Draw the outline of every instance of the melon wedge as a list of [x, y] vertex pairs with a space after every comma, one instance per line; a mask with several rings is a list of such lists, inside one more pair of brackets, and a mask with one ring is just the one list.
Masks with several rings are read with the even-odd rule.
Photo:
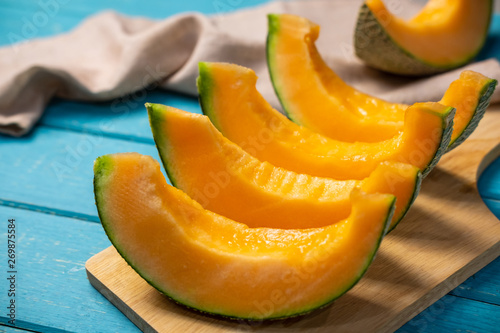
[[456, 113], [454, 119], [454, 127], [448, 151], [457, 147], [469, 137], [477, 127], [485, 112], [490, 103], [491, 97], [497, 85], [497, 80], [491, 79], [478, 73], [471, 71], [463, 71], [460, 75], [459, 79], [452, 82], [448, 89], [439, 103], [451, 106], [456, 108]]
[[103, 156], [97, 159], [94, 168], [94, 190], [99, 216], [109, 239], [129, 265], [151, 285], [177, 302], [200, 311], [230, 317], [261, 320], [299, 315], [325, 305], [342, 295], [360, 279], [373, 259], [390, 220], [395, 200], [392, 195], [370, 194], [354, 191], [351, 197], [353, 209], [349, 218], [323, 228], [288, 230], [265, 228], [252, 228], [206, 210], [181, 191], [167, 184], [158, 164], [152, 158], [134, 153]]
[[367, 0], [360, 9], [354, 37], [356, 54], [370, 66], [391, 73], [406, 75], [427, 75], [441, 72], [464, 65], [473, 59], [480, 51], [486, 39], [491, 18], [493, 0], [430, 0], [418, 15], [407, 21], [403, 20], [395, 16], [387, 10], [382, 0]]
[[[409, 105], [387, 102], [360, 92], [345, 83], [325, 63], [318, 52], [314, 43], [319, 34], [319, 26], [300, 16], [284, 15], [269, 15], [269, 31], [267, 47], [268, 64], [274, 88], [288, 117], [295, 122], [331, 138], [348, 142], [376, 142], [389, 139], [403, 129], [405, 112]], [[456, 117], [450, 149], [456, 147], [472, 133], [485, 111], [495, 88], [497, 81], [471, 71], [464, 71], [457, 80], [452, 83], [440, 103], [456, 108]]]
[[236, 143], [248, 152], [259, 159], [295, 172], [337, 179], [364, 179], [383, 161], [396, 161], [411, 164], [421, 169], [424, 175], [428, 174], [447, 148], [452, 129], [453, 109], [437, 103], [418, 103], [407, 109], [404, 130], [387, 141], [371, 143], [356, 142], [350, 143], [333, 140], [293, 123], [270, 106], [255, 88], [257, 77], [253, 71], [244, 67], [222, 63], [201, 63], [198, 87], [203, 112], [209, 116], [215, 126], [230, 140]]
[[214, 127], [206, 116], [195, 114], [158, 104], [147, 104], [153, 135], [164, 165], [171, 182], [201, 204], [206, 209], [246, 224], [251, 227], [267, 227], [287, 229], [322, 227], [348, 217], [351, 211], [349, 194], [356, 186], [369, 193], [388, 193], [397, 196], [396, 209], [390, 229], [395, 227], [409, 209], [419, 190], [421, 178], [418, 168], [410, 165], [396, 162], [387, 162], [379, 164], [367, 178], [362, 180], [346, 180], [340, 181], [297, 173], [260, 161], [226, 138]]

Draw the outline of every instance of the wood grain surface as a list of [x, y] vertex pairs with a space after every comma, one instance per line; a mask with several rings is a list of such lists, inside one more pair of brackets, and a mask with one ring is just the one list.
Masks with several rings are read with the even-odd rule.
[[392, 332], [492, 261], [500, 254], [500, 224], [495, 216], [489, 211], [477, 192], [476, 181], [478, 170], [482, 170], [500, 151], [495, 148], [500, 141], [500, 111], [490, 109], [473, 135], [459, 147], [444, 156], [436, 168], [423, 182], [421, 192], [409, 213], [397, 228], [385, 238], [377, 257], [365, 276], [352, 290], [329, 306], [302, 317], [268, 323], [250, 323], [223, 320], [198, 314], [173, 303], [150, 286], [131, 269], [112, 246], [91, 258], [86, 265], [89, 282], [145, 332], [229, 332], [245, 330], [264, 332]]

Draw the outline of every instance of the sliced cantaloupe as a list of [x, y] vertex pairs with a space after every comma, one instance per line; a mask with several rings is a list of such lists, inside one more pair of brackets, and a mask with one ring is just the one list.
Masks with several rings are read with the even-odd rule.
[[[319, 34], [319, 27], [301, 16], [285, 15], [269, 15], [269, 31], [267, 49], [268, 65], [275, 90], [287, 115], [295, 122], [331, 138], [348, 142], [375, 142], [389, 139], [403, 129], [405, 112], [409, 105], [387, 102], [362, 93], [343, 82], [325, 63], [318, 52], [314, 43]], [[471, 71], [466, 71], [461, 74], [460, 78], [452, 83], [440, 103], [456, 108], [456, 120], [450, 148], [455, 147], [466, 139], [477, 125], [488, 105], [497, 81]]]
[[492, 12], [493, 0], [430, 0], [424, 8], [418, 14], [408, 21], [403, 20], [395, 16], [387, 10], [382, 0], [367, 0], [361, 8], [359, 14], [354, 37], [356, 54], [369, 65], [375, 68], [396, 74], [409, 75], [427, 75], [441, 72], [462, 66], [473, 59], [480, 51], [486, 39]]
[[379, 164], [367, 179], [339, 181], [297, 173], [260, 161], [223, 136], [211, 123], [208, 117], [157, 104], [147, 104], [154, 138], [167, 173], [173, 184], [201, 204], [204, 208], [246, 224], [251, 227], [268, 227], [288, 229], [322, 227], [348, 217], [351, 211], [349, 194], [356, 186], [369, 193], [388, 193], [397, 196], [396, 210], [391, 225], [391, 229], [395, 227], [409, 209], [419, 190], [421, 178], [418, 168], [407, 164], [395, 162], [387, 162]]
[[418, 103], [407, 109], [404, 130], [387, 141], [371, 143], [348, 143], [330, 139], [291, 122], [268, 104], [255, 88], [257, 77], [253, 71], [244, 67], [221, 63], [201, 63], [198, 87], [203, 112], [209, 116], [215, 126], [230, 140], [236, 143], [248, 152], [259, 159], [295, 172], [336, 179], [364, 179], [383, 161], [397, 161], [411, 164], [421, 169], [425, 176], [432, 169], [448, 146], [452, 129], [453, 109], [437, 103]]
[[151, 285], [177, 302], [204, 312], [232, 317], [260, 320], [298, 315], [328, 304], [351, 288], [362, 276], [373, 259], [390, 220], [395, 200], [391, 195], [371, 194], [355, 191], [351, 197], [353, 208], [350, 218], [322, 228], [285, 230], [266, 228], [252, 228], [206, 210], [184, 193], [167, 184], [156, 161], [147, 156], [131, 153], [104, 156], [97, 159], [94, 168], [94, 191], [100, 219], [109, 238], [123, 258]]
[[463, 71], [458, 80], [452, 82], [448, 89], [439, 103], [456, 108], [456, 113], [454, 119], [454, 127], [448, 151], [457, 147], [468, 138], [477, 127], [485, 112], [490, 103], [490, 100], [497, 84], [497, 80], [491, 79], [473, 71]]

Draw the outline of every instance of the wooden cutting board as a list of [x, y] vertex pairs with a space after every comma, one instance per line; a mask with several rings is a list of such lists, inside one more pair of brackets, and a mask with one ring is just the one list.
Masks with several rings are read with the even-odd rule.
[[269, 323], [255, 323], [251, 325], [245, 322], [229, 321], [202, 315], [184, 308], [170, 301], [145, 282], [118, 254], [112, 246], [88, 260], [86, 266], [89, 282], [141, 329], [146, 332], [201, 332], [205, 333], [246, 331], [275, 332], [392, 332], [500, 255], [500, 222], [487, 208], [479, 196], [476, 186], [476, 178], [490, 162], [500, 155], [500, 107], [488, 110], [475, 133], [461, 146], [444, 156], [438, 165], [423, 182], [421, 192], [410, 211], [398, 227], [384, 239], [379, 253], [365, 276], [353, 289], [329, 306], [302, 317]]

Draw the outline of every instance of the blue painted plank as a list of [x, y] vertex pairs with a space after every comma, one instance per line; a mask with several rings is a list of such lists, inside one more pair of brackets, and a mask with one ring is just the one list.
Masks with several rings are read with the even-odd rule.
[[480, 177], [478, 181], [478, 189], [481, 194], [484, 198], [491, 199], [495, 199], [500, 200], [500, 158], [497, 158], [493, 163], [488, 166]]
[[[75, 25], [75, 18], [57, 15], [50, 17], [46, 15], [47, 21], [40, 21], [35, 11], [31, 12], [29, 9], [18, 6], [4, 7], [8, 4], [0, 3], [0, 46], [9, 45], [14, 43], [23, 42], [30, 39], [43, 37], [58, 34], [68, 30]], [[26, 4], [27, 8], [38, 3], [35, 1], [31, 1], [30, 4]], [[34, 24], [39, 22], [44, 24]], [[35, 14], [35, 21], [33, 18]]]
[[87, 259], [110, 245], [100, 224], [0, 206], [1, 225], [0, 238], [0, 260], [2, 267], [0, 282], [0, 307], [0, 324], [8, 321], [5, 305], [11, 300], [5, 291], [9, 288], [6, 271], [3, 263], [7, 263], [7, 219], [15, 218], [16, 244], [15, 282], [16, 326], [37, 331], [50, 332], [60, 331], [93, 333], [98, 332], [140, 332], [137, 328], [118, 310], [90, 285], [86, 277], [84, 266]]
[[93, 175], [93, 162], [98, 156], [111, 153], [135, 151], [144, 154], [150, 155], [159, 160], [157, 151], [154, 145], [108, 138], [101, 135], [69, 132], [62, 130], [40, 127], [30, 135], [20, 138], [14, 138], [6, 136], [0, 136], [0, 179], [2, 180], [0, 188], [0, 203], [7, 205], [11, 204], [15, 206], [22, 204], [24, 208], [33, 209], [39, 209], [46, 212], [53, 212], [61, 215], [86, 219], [97, 221], [97, 212], [94, 204], [92, 183]]
[[500, 283], [498, 278], [500, 275], [500, 257], [499, 257], [480, 271], [468, 279], [449, 294], [488, 303], [494, 304], [500, 306]]
[[16, 328], [13, 327], [0, 325], [0, 333], [22, 333], [31, 332], [22, 329]]
[[469, 300], [454, 296], [446, 295], [406, 324], [396, 332], [401, 333], [421, 333], [444, 332], [466, 332], [473, 333], [500, 332], [500, 307], [495, 305]]
[[[453, 295], [484, 302], [500, 305], [500, 256], [498, 258], [474, 275], [468, 279], [462, 284], [449, 293]], [[483, 199], [490, 210], [500, 219], [500, 200]], [[500, 173], [500, 169], [496, 172]]]
[[112, 137], [124, 138], [141, 142], [154, 143], [148, 119], [147, 112], [143, 104], [147, 102], [166, 104], [190, 112], [201, 113], [201, 109], [196, 98], [159, 89], [149, 90], [149, 88], [109, 102], [97, 103], [81, 103], [57, 99], [50, 103], [40, 123], [52, 127], [68, 129], [75, 131], [86, 131]]

